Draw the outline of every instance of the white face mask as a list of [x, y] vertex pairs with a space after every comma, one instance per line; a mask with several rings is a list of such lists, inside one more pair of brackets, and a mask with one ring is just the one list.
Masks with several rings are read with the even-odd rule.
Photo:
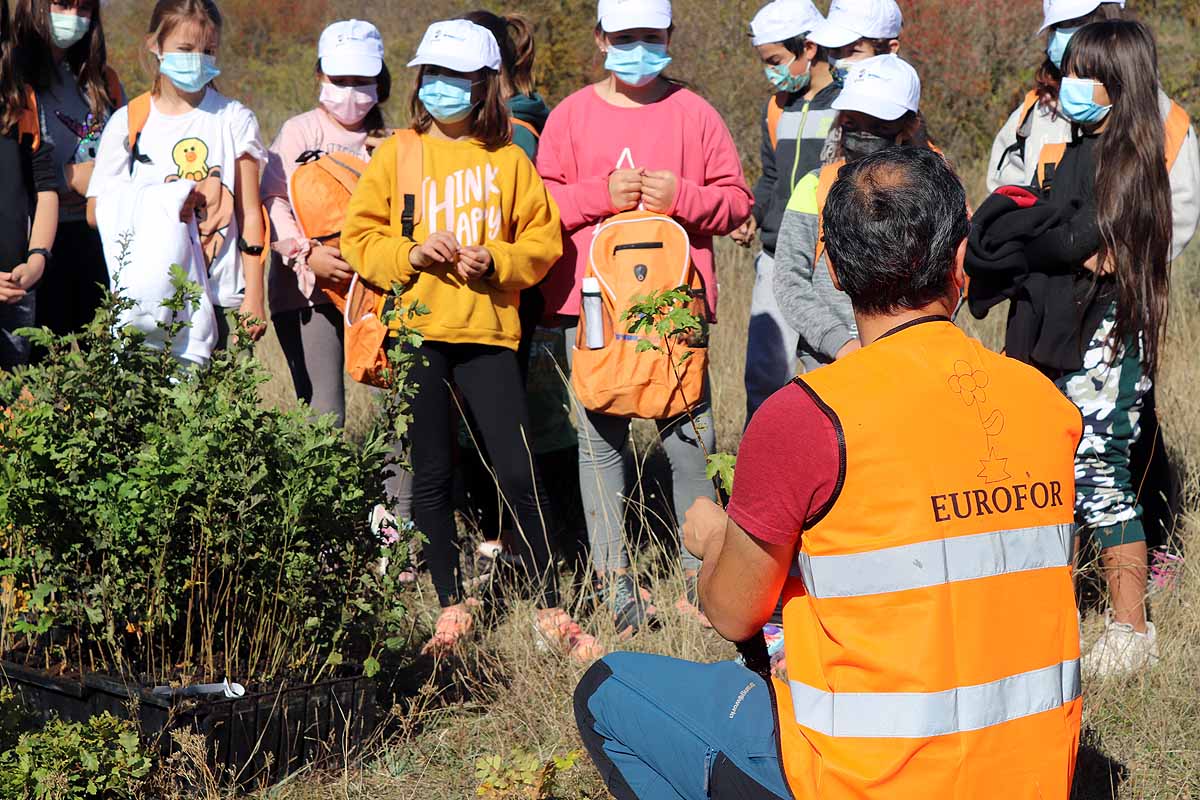
[[378, 90], [375, 84], [364, 86], [338, 86], [327, 81], [322, 83], [319, 103], [326, 111], [343, 125], [352, 126], [359, 124], [378, 103]]
[[51, 12], [51, 35], [55, 46], [61, 49], [68, 49], [81, 40], [88, 33], [92, 19], [88, 16]]

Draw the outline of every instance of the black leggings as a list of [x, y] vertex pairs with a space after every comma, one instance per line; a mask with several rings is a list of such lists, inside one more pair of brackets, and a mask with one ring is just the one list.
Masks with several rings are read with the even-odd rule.
[[412, 403], [411, 458], [413, 473], [413, 520], [427, 540], [423, 551], [442, 607], [462, 602], [458, 536], [453, 514], [453, 448], [459, 413], [448, 384], [457, 385], [475, 420], [503, 494], [512, 507], [529, 556], [529, 574], [523, 575], [537, 587], [535, 597], [543, 609], [558, 606], [557, 584], [552, 565], [547, 531], [553, 530], [550, 508], [526, 442], [529, 425], [525, 394], [515, 353], [505, 348], [481, 345], [426, 342], [417, 352], [428, 364], [417, 363], [410, 375], [420, 389]]

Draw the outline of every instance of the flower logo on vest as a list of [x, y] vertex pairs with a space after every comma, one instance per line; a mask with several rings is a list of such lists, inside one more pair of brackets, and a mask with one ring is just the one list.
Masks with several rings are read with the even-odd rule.
[[954, 365], [955, 374], [949, 378], [950, 389], [962, 399], [966, 406], [971, 407], [977, 403], [982, 404], [987, 402], [986, 388], [989, 381], [987, 373], [976, 369], [966, 361], [957, 361]]
[[985, 438], [986, 446], [986, 458], [980, 459], [981, 471], [977, 474], [987, 484], [999, 483], [1012, 477], [1007, 468], [1008, 459], [998, 454], [997, 441], [1005, 426], [1005, 416], [1000, 409], [992, 409], [989, 413], [985, 408], [988, 402], [987, 388], [990, 382], [989, 374], [960, 359], [954, 363], [954, 373], [948, 378], [948, 385], [951, 391], [958, 395], [967, 407], [975, 409]]

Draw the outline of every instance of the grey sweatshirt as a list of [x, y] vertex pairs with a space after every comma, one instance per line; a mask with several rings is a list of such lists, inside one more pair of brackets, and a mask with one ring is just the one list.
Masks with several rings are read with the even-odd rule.
[[787, 323], [800, 334], [798, 354], [807, 371], [832, 362], [840, 349], [858, 334], [849, 298], [834, 286], [825, 255], [814, 265], [819, 229], [817, 198], [819, 170], [814, 170], [798, 183], [783, 214], [775, 254], [774, 290], [778, 304]]

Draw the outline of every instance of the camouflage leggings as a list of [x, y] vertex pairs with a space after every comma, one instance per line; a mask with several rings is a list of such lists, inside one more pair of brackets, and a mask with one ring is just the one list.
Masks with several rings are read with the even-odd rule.
[[1130, 466], [1131, 449], [1141, 432], [1140, 419], [1144, 397], [1152, 385], [1142, 367], [1139, 348], [1122, 346], [1115, 361], [1108, 337], [1116, 321], [1110, 313], [1098, 328], [1086, 351], [1082, 370], [1059, 378], [1056, 384], [1081, 411], [1083, 418], [1083, 433], [1075, 461], [1077, 521], [1095, 537], [1101, 548], [1145, 540], [1141, 507], [1138, 503]]

